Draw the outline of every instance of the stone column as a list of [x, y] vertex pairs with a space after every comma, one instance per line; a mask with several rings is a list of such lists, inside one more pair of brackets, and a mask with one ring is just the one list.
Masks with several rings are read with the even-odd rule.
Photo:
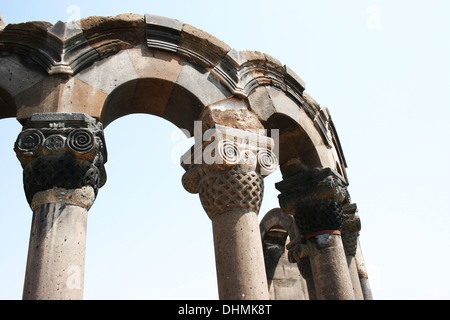
[[362, 291], [364, 298], [364, 300], [373, 300], [372, 290], [371, 289], [368, 277], [367, 269], [366, 268], [364, 259], [360, 245], [359, 240], [357, 242], [357, 248], [355, 257], [356, 265], [360, 281]]
[[358, 244], [359, 233], [361, 229], [361, 225], [359, 217], [357, 213], [357, 209], [356, 204], [349, 204], [343, 207], [343, 226], [342, 239], [350, 275], [356, 300], [364, 300], [363, 292], [362, 291], [360, 282], [355, 258]]
[[345, 183], [339, 175], [329, 168], [308, 170], [286, 179], [276, 184], [276, 188], [280, 191], [279, 200], [281, 208], [288, 214], [293, 214], [306, 246], [312, 271], [317, 299], [322, 300], [342, 300], [355, 299], [341, 237], [343, 217], [342, 203], [346, 202], [348, 195]]
[[23, 179], [26, 198], [33, 212], [33, 216], [23, 296], [27, 300], [61, 300], [82, 299], [83, 294], [87, 214], [95, 199], [99, 188], [103, 186], [106, 180], [104, 165], [106, 161], [106, 149], [104, 141], [102, 125], [92, 118], [84, 114], [35, 114], [26, 123], [15, 144], [15, 152], [23, 167]]
[[[259, 226], [258, 215], [263, 195], [263, 177], [274, 171], [277, 166], [276, 159], [269, 149], [273, 146], [272, 139], [243, 131], [222, 126], [216, 125], [210, 132], [212, 136], [209, 143], [201, 145], [199, 150], [189, 151], [182, 159], [182, 165], [187, 170], [183, 178], [183, 185], [188, 192], [199, 193], [201, 204], [212, 221], [214, 240], [219, 297], [222, 300], [246, 300], [269, 299], [267, 280], [265, 270], [262, 244]], [[197, 158], [201, 154], [202, 162]]]

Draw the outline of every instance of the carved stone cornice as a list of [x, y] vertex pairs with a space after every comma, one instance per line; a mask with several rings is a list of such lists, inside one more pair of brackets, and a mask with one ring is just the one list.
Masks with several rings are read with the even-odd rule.
[[68, 114], [58, 113], [56, 114], [35, 114], [27, 122], [16, 141], [14, 149], [23, 169], [24, 188], [28, 202], [31, 204], [33, 197], [36, 193], [55, 188], [72, 189], [77, 189], [87, 186], [92, 187], [95, 193], [106, 183], [106, 172], [104, 166], [107, 160], [106, 146], [104, 141], [102, 124], [95, 119], [84, 114]]

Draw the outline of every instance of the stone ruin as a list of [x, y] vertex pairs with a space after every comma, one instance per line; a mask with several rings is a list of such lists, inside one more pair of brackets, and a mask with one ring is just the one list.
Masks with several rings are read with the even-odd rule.
[[[72, 271], [83, 281], [86, 242], [87, 214], [101, 188], [106, 182], [107, 149], [103, 129], [116, 119], [134, 113], [150, 114], [166, 119], [187, 132], [202, 137], [180, 160], [185, 172], [181, 178], [184, 189], [197, 195], [212, 223], [213, 228], [219, 299], [250, 300], [264, 299], [283, 300], [345, 299], [370, 300], [372, 296], [358, 238], [361, 226], [356, 204], [351, 202], [346, 171], [347, 165], [330, 112], [305, 92], [305, 84], [295, 72], [270, 55], [254, 51], [237, 51], [210, 34], [177, 20], [154, 15], [125, 14], [112, 17], [91, 17], [74, 22], [59, 22], [54, 25], [40, 21], [6, 25], [0, 15], [0, 119], [14, 117], [24, 126], [13, 147], [22, 166], [25, 195], [33, 214], [23, 299], [83, 299], [83, 286], [70, 286]], [[263, 199], [264, 179], [279, 167], [283, 180], [276, 184], [280, 207], [269, 211], [259, 223], [258, 214]]]

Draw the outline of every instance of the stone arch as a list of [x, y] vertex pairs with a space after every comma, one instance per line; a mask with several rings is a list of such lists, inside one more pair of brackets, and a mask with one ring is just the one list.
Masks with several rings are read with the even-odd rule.
[[[194, 121], [198, 119], [199, 115], [205, 107], [232, 96], [228, 89], [210, 74], [206, 69], [201, 66], [186, 60], [172, 53], [161, 52], [157, 50], [141, 47], [120, 52], [115, 59], [122, 61], [122, 73], [116, 72], [120, 74], [126, 73], [117, 86], [113, 83], [117, 81], [116, 77], [110, 79], [109, 83], [96, 84], [101, 91], [107, 92], [107, 96], [98, 116], [101, 122], [106, 126], [119, 117], [134, 113], [145, 113], [155, 115], [170, 121], [181, 129], [187, 129], [192, 133]], [[116, 63], [105, 61], [91, 71], [81, 72], [80, 78], [87, 82], [91, 79], [98, 79], [97, 73], [108, 73]]]
[[[12, 66], [16, 75], [25, 75], [20, 85], [5, 82], [6, 77], [0, 77], [0, 87], [4, 87], [10, 93], [7, 116], [15, 116], [23, 124], [32, 114], [42, 112], [70, 112], [85, 113], [98, 119], [106, 126], [120, 116], [138, 112], [153, 114], [167, 119], [180, 127], [191, 131], [193, 123], [204, 108], [230, 98], [242, 100], [267, 129], [283, 129], [283, 137], [280, 145], [282, 170], [289, 176], [299, 170], [298, 166], [336, 168], [337, 161], [345, 172], [346, 163], [342, 159], [339, 145], [334, 145], [330, 137], [333, 133], [327, 125], [329, 113], [304, 92], [306, 84], [291, 69], [269, 54], [253, 51], [237, 51], [208, 33], [180, 21], [154, 15], [123, 14], [113, 17], [89, 17], [73, 23], [58, 22], [54, 25], [46, 22], [31, 22], [8, 25], [0, 33], [0, 51], [8, 69], [0, 66], [0, 71], [4, 76]], [[300, 139], [302, 143], [290, 154], [284, 146]]]
[[270, 298], [274, 300], [307, 300], [308, 296], [306, 283], [299, 271], [296, 263], [291, 263], [287, 256], [286, 244], [291, 240], [299, 238], [299, 232], [294, 220], [293, 216], [286, 214], [279, 208], [274, 208], [266, 213], [260, 223], [260, 227], [264, 256], [266, 272], [269, 288]]
[[[180, 21], [152, 15], [127, 14], [114, 17], [90, 17], [77, 22], [63, 23], [32, 22], [7, 26], [0, 31], [0, 58], [4, 64], [0, 65], [0, 117], [15, 117], [24, 125], [29, 118], [31, 124], [37, 128], [43, 127], [51, 139], [47, 149], [68, 159], [76, 158], [83, 166], [81, 185], [86, 182], [98, 189], [96, 165], [102, 167], [107, 155], [101, 137], [104, 128], [120, 117], [135, 113], [144, 113], [161, 117], [192, 133], [195, 120], [203, 120], [202, 133], [213, 126], [218, 134], [224, 128], [240, 129], [250, 134], [240, 144], [246, 144], [248, 162], [243, 164], [244, 170], [230, 161], [214, 172], [192, 163], [184, 167], [183, 185], [189, 192], [200, 193], [198, 186], [202, 182], [202, 191], [211, 191], [219, 180], [224, 190], [228, 188], [231, 192], [224, 204], [211, 203], [203, 206], [212, 220], [217, 233], [239, 243], [248, 242], [248, 248], [261, 247], [259, 234], [248, 237], [248, 230], [227, 225], [231, 222], [218, 213], [230, 212], [237, 217], [245, 216], [250, 226], [259, 225], [256, 216], [259, 210], [264, 176], [261, 163], [254, 161], [256, 147], [271, 151], [273, 142], [265, 137], [264, 130], [280, 129], [278, 149], [283, 180], [308, 169], [325, 168], [337, 171], [346, 181], [345, 170], [346, 164], [337, 134], [328, 109], [318, 104], [305, 91], [305, 84], [290, 68], [268, 54], [254, 51], [238, 51], [205, 32]], [[217, 251], [227, 253], [221, 258], [229, 273], [218, 273], [226, 280], [221, 290], [223, 294], [237, 298], [228, 286], [228, 275], [234, 276], [239, 268], [244, 267], [253, 278], [247, 289], [257, 297], [264, 297], [264, 267], [258, 264], [258, 273], [251, 263], [261, 260], [262, 255], [254, 250], [248, 250], [247, 265], [241, 258], [230, 264], [230, 245], [219, 241]], [[79, 155], [78, 150], [67, 152], [70, 131], [85, 132], [80, 126], [89, 127], [95, 143], [87, 155]], [[295, 226], [289, 219], [280, 217], [279, 221], [264, 232], [263, 239], [280, 236], [278, 245], [286, 241], [286, 232], [278, 232], [279, 228], [294, 232], [285, 223]], [[65, 193], [60, 194], [46, 186], [46, 196], [64, 197]], [[42, 145], [45, 140], [36, 138], [27, 146]], [[241, 230], [236, 237], [229, 237], [228, 230]], [[186, 153], [190, 160], [196, 156], [192, 149]], [[27, 155], [23, 155], [22, 160], [35, 161]], [[26, 152], [27, 143], [23, 143], [24, 147], [16, 152]], [[8, 77], [12, 69], [17, 77]], [[87, 211], [91, 206], [86, 205], [80, 209]], [[281, 211], [274, 211], [269, 214], [281, 215]], [[249, 239], [237, 241], [238, 236]], [[219, 145], [219, 138], [211, 142]], [[245, 284], [237, 278], [235, 283]], [[208, 198], [220, 197], [219, 193]], [[255, 203], [251, 209], [247, 203]], [[238, 139], [237, 130], [232, 130]], [[44, 136], [34, 132], [38, 138]]]

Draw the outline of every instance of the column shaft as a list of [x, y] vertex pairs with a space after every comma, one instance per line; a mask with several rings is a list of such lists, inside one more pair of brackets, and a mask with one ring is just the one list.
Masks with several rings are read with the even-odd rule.
[[78, 300], [83, 298], [84, 273], [86, 240], [87, 209], [75, 205], [55, 204], [51, 203], [39, 207], [34, 210], [31, 231], [24, 289], [23, 300]]
[[216, 258], [217, 278], [218, 282], [219, 296], [220, 300], [246, 300], [269, 299], [266, 275], [265, 271], [261, 237], [260, 237], [258, 220], [256, 212], [250, 211], [243, 209], [235, 209], [214, 216], [212, 220]]
[[199, 187], [200, 199], [205, 210], [212, 221], [214, 237], [219, 296], [223, 300], [244, 300], [269, 299], [267, 280], [264, 262], [262, 242], [257, 215], [262, 201], [263, 185], [263, 178], [257, 172], [236, 168], [223, 171], [215, 171], [208, 173], [200, 180]]
[[317, 297], [320, 300], [353, 300], [355, 298], [342, 243], [340, 235], [324, 234], [309, 239], [307, 243], [311, 265]]

